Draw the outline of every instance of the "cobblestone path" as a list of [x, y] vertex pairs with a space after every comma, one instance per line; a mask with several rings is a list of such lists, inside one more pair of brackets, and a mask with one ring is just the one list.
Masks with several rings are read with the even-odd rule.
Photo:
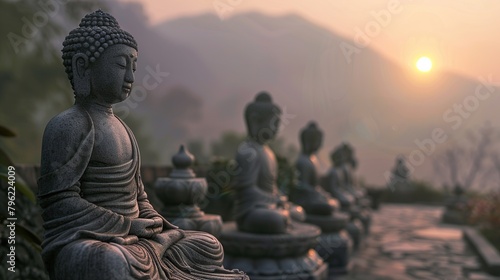
[[419, 206], [389, 204], [382, 206], [380, 210], [373, 212], [373, 221], [370, 235], [366, 238], [364, 246], [351, 259], [352, 268], [350, 274], [334, 279], [351, 280], [378, 280], [393, 279], [397, 280], [416, 279], [449, 280], [476, 279], [500, 279], [490, 276], [483, 271], [478, 257], [465, 242], [462, 237], [462, 233], [459, 227], [446, 226], [440, 223], [443, 207]]

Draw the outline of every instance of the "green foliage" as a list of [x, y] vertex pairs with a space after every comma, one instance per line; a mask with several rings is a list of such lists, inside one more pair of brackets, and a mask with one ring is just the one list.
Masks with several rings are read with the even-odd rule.
[[[58, 10], [52, 14], [41, 8], [40, 3], [45, 1], [27, 1], [13, 0], [9, 1], [1, 0], [0, 5], [0, 37], [4, 39], [0, 41], [0, 97], [0, 119], [14, 128], [19, 137], [14, 141], [7, 142], [0, 140], [17, 162], [28, 163], [39, 163], [43, 128], [48, 121], [50, 117], [68, 107], [73, 101], [71, 88], [64, 70], [60, 56], [61, 40], [71, 26], [77, 26], [75, 20], [97, 7], [97, 1], [76, 1], [57, 5]], [[43, 24], [33, 25], [35, 13], [46, 15], [48, 20]]]
[[[211, 156], [219, 156], [227, 158], [233, 158], [240, 144], [246, 139], [246, 135], [244, 134], [232, 131], [226, 131], [222, 133], [219, 139], [211, 143]], [[298, 153], [298, 149], [295, 145], [291, 144], [287, 144], [284, 137], [277, 137], [269, 143], [269, 146], [274, 153], [280, 155], [284, 157], [289, 161], [293, 160], [297, 157]]]
[[233, 219], [233, 210], [234, 204], [233, 191], [231, 188], [231, 183], [233, 179], [232, 172], [228, 172], [228, 170], [233, 171], [234, 165], [234, 161], [221, 157], [216, 157], [211, 162], [206, 174], [206, 178], [209, 190], [208, 190], [206, 198], [207, 200], [202, 207], [205, 212], [213, 214], [220, 215], [225, 222]]
[[189, 140], [187, 144], [187, 148], [190, 152], [195, 158], [194, 166], [204, 165], [209, 163], [209, 158], [205, 150], [205, 145], [202, 139], [195, 139], [193, 140]]
[[467, 212], [469, 213], [469, 222], [470, 222], [479, 226], [482, 228], [491, 229], [496, 229], [500, 230], [500, 192], [493, 192], [486, 195], [469, 199], [467, 207], [468, 208]]
[[295, 168], [286, 157], [276, 154], [276, 158], [278, 165], [278, 171], [277, 184], [279, 189], [283, 194], [288, 195], [291, 187], [292, 186], [297, 183], [297, 173]]
[[212, 186], [212, 188], [217, 188], [211, 190], [211, 193], [215, 193], [216, 195], [223, 196], [232, 193], [232, 190], [230, 185], [233, 179], [233, 176], [231, 176], [231, 172], [228, 172], [229, 168], [232, 168], [234, 165], [230, 159], [222, 157], [215, 157], [212, 161], [208, 170], [207, 171], [206, 177], [208, 184]]
[[[0, 144], [0, 179], [7, 183], [8, 179], [8, 166], [14, 166], [13, 162], [5, 151], [3, 150]], [[15, 184], [16, 190], [26, 196], [31, 202], [36, 203], [35, 195], [20, 176], [16, 176], [16, 180]], [[0, 136], [9, 137], [13, 137], [16, 135], [9, 128], [0, 125]], [[0, 210], [0, 215], [2, 215], [2, 218], [8, 215], [2, 211], [6, 211], [5, 207]], [[2, 191], [6, 191], [3, 188]]]
[[222, 133], [221, 137], [218, 140], [211, 143], [211, 152], [212, 156], [227, 158], [234, 158], [237, 151], [239, 145], [245, 140], [246, 136], [237, 132], [231, 131], [227, 131]]
[[[28, 225], [31, 221], [33, 227], [33, 221], [37, 220], [32, 211], [37, 212], [35, 195], [28, 185], [24, 181], [20, 175], [16, 172], [15, 181], [9, 180], [9, 171], [16, 171], [12, 161], [0, 145], [0, 199], [2, 207], [0, 209], [0, 223], [4, 224], [8, 223], [8, 217], [12, 217], [9, 212], [7, 205], [13, 207], [16, 219], [15, 224], [17, 271], [24, 279], [30, 279], [35, 277], [38, 279], [48, 279], [40, 256], [41, 248], [41, 239], [36, 233], [32, 231]], [[7, 244], [7, 238], [10, 234], [7, 227], [0, 228], [0, 242], [2, 245]], [[0, 126], [0, 135], [6, 137], [11, 137], [15, 135], [6, 127]], [[15, 200], [8, 200], [9, 187], [15, 187]], [[0, 267], [2, 271], [6, 271], [6, 260], [2, 260]], [[4, 249], [1, 249], [0, 252], [4, 258], [7, 253]], [[35, 228], [41, 229], [41, 225], [34, 225]], [[10, 248], [10, 246], [1, 246], [4, 248]], [[12, 206], [7, 203], [14, 203]]]
[[484, 237], [500, 251], [500, 191], [488, 193], [487, 195], [477, 195], [469, 199], [467, 206], [466, 213], [468, 213], [468, 221], [469, 223], [477, 226]]
[[17, 135], [13, 132], [13, 131], [8, 128], [4, 126], [1, 126], [0, 124], [0, 136], [7, 137], [13, 137]]
[[280, 155], [284, 157], [290, 162], [294, 161], [297, 157], [299, 153], [299, 149], [293, 144], [287, 143], [287, 142], [284, 137], [280, 136], [270, 142], [269, 145], [275, 154]]
[[445, 199], [445, 194], [430, 184], [426, 182], [422, 181], [415, 181], [411, 180], [407, 182], [396, 183], [392, 189], [387, 188], [382, 198], [384, 202], [401, 203], [415, 203], [442, 204]]

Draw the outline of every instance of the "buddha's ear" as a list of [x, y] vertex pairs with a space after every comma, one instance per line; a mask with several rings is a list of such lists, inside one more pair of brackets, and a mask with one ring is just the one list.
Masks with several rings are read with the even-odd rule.
[[76, 97], [87, 97], [90, 93], [90, 68], [88, 56], [82, 53], [78, 53], [73, 56], [72, 61], [73, 83]]

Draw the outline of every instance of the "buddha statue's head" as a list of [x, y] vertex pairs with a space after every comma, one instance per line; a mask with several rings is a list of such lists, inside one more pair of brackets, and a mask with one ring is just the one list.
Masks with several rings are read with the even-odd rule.
[[91, 99], [103, 104], [110, 105], [125, 100], [130, 94], [132, 87], [137, 60], [137, 43], [129, 33], [121, 29], [118, 23], [114, 17], [100, 10], [99, 10], [85, 16], [81, 21], [78, 27], [72, 30], [63, 42], [62, 57], [66, 72], [71, 83], [77, 101]]
[[310, 122], [307, 126], [307, 127], [302, 130], [300, 134], [300, 139], [302, 147], [302, 152], [305, 154], [310, 155], [318, 151], [322, 144], [323, 137], [323, 133], [322, 132], [317, 126], [315, 122]]
[[334, 166], [338, 167], [343, 166], [348, 167], [354, 169], [357, 167], [357, 161], [355, 158], [354, 154], [354, 150], [350, 144], [346, 143], [343, 143], [336, 148], [334, 150], [330, 155], [331, 160]]
[[404, 156], [400, 155], [396, 158], [396, 165], [404, 165], [405, 163]]
[[334, 167], [340, 167], [343, 163], [342, 156], [342, 152], [339, 148], [335, 148], [330, 154], [330, 158], [332, 163]]
[[246, 106], [244, 115], [249, 136], [258, 143], [263, 144], [273, 139], [276, 135], [279, 129], [281, 112], [280, 108], [272, 102], [271, 96], [266, 92], [260, 92], [256, 97], [254, 101], [250, 103]]
[[342, 146], [342, 151], [343, 149], [342, 155], [343, 153], [343, 160], [344, 164], [347, 164], [350, 168], [355, 169], [356, 169], [357, 165], [357, 161], [354, 154], [354, 148], [348, 143], [343, 143]]

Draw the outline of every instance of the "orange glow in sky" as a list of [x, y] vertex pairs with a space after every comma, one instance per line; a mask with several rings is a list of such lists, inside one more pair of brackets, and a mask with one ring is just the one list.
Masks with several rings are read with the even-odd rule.
[[186, 16], [192, 16], [204, 13], [211, 13], [223, 19], [234, 15], [249, 12], [259, 12], [272, 15], [297, 14], [317, 24], [349, 38], [355, 38], [357, 30], [363, 30], [368, 26], [378, 24], [381, 32], [371, 38], [367, 47], [373, 48], [402, 65], [414, 65], [415, 61], [423, 52], [432, 55], [434, 62], [439, 62], [440, 69], [459, 73], [472, 77], [479, 75], [487, 75], [500, 76], [500, 68], [496, 59], [500, 45], [500, 37], [495, 35], [494, 30], [500, 23], [500, 19], [497, 15], [500, 10], [500, 1], [492, 0], [423, 0], [415, 1], [409, 0], [311, 1], [293, 0], [276, 2], [263, 0], [187, 0], [180, 1], [168, 0], [163, 1], [145, 0], [119, 0], [127, 2], [138, 2], [142, 3], [152, 25], [158, 24], [164, 21]]

